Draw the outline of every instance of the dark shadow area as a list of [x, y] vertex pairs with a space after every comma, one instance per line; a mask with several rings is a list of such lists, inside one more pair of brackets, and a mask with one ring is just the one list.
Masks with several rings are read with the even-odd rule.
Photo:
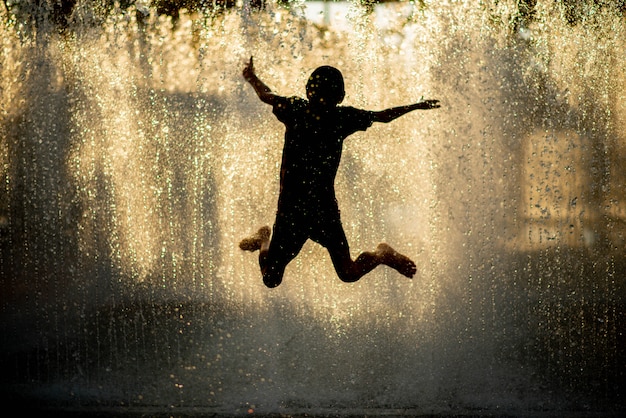
[[[522, 254], [507, 259], [507, 267], [498, 274], [499, 284], [494, 290], [488, 274], [472, 271], [477, 280], [465, 290], [490, 296], [492, 303], [470, 311], [465, 306], [455, 313], [440, 312], [447, 321], [425, 347], [395, 332], [393, 325], [381, 327], [372, 334], [376, 319], [344, 329], [342, 334], [328, 333], [332, 324], [304, 314], [293, 306], [275, 307], [258, 315], [246, 308], [199, 301], [169, 302], [155, 298], [153, 293], [134, 289], [132, 300], [109, 306], [88, 306], [78, 310], [49, 305], [44, 314], [51, 319], [45, 323], [33, 312], [10, 324], [3, 321], [2, 396], [5, 405], [29, 406], [33, 409], [74, 412], [81, 411], [131, 415], [144, 411], [182, 410], [181, 415], [245, 415], [250, 407], [260, 413], [312, 413], [328, 410], [354, 411], [370, 408], [374, 411], [407, 410], [419, 415], [448, 416], [468, 416], [486, 414], [502, 416], [617, 416], [625, 407], [623, 396], [626, 380], [624, 284], [606, 293], [611, 279], [624, 274], [626, 263], [614, 263], [614, 271], [604, 272], [597, 262], [580, 262], [581, 253], [574, 252]], [[474, 385], [486, 374], [509, 389], [514, 402], [498, 407], [472, 405], [467, 390], [479, 399], [490, 396]], [[422, 379], [430, 380], [436, 394], [428, 399]], [[325, 381], [329, 391], [317, 400], [308, 391], [321, 392]], [[341, 350], [351, 341], [360, 344], [347, 352]], [[530, 376], [532, 385], [515, 383]], [[448, 396], [455, 405], [442, 406]], [[413, 393], [414, 404], [406, 394]]]
[[519, 253], [507, 261], [508, 269], [498, 286], [506, 289], [500, 304], [502, 310], [499, 314], [515, 318], [517, 328], [527, 335], [509, 354], [513, 356], [521, 356], [520, 360], [536, 370], [537, 375], [549, 391], [562, 391], [577, 411], [620, 411], [626, 407], [626, 403], [622, 393], [626, 387], [626, 342], [624, 333], [626, 325], [626, 287], [621, 279], [626, 273], [626, 261], [621, 257], [597, 257], [582, 249], [554, 248], [535, 252]]

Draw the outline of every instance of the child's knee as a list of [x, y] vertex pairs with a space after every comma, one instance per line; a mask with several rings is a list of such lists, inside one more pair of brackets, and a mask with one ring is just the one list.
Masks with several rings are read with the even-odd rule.
[[355, 282], [359, 280], [360, 276], [354, 274], [351, 270], [347, 269], [339, 269], [336, 271], [338, 276], [341, 281], [347, 283], [351, 283]]
[[268, 274], [264, 274], [263, 277], [263, 281], [265, 285], [269, 288], [274, 288], [281, 284], [282, 280], [282, 277], [278, 277], [275, 275]]
[[262, 270], [263, 280], [264, 284], [269, 288], [274, 288], [281, 284], [283, 276], [284, 269], [278, 268], [274, 268], [270, 267]]

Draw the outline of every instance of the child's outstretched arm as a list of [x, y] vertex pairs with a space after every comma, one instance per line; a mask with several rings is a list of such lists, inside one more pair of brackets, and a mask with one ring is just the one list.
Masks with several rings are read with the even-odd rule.
[[253, 61], [253, 57], [250, 57], [250, 61], [246, 65], [243, 70], [243, 75], [246, 80], [251, 84], [259, 98], [259, 99], [265, 103], [272, 105], [274, 104], [277, 97], [271, 90], [271, 89], [260, 80], [256, 74], [254, 70]]
[[439, 100], [426, 100], [420, 102], [404, 106], [395, 107], [379, 111], [374, 111], [374, 121], [377, 122], [387, 123], [392, 121], [405, 114], [418, 109], [426, 110], [430, 109], [439, 108]]

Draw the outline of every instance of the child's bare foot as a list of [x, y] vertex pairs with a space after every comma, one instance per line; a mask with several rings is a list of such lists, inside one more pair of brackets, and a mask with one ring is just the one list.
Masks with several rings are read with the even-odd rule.
[[269, 240], [271, 232], [270, 228], [267, 226], [263, 226], [253, 235], [249, 237], [242, 240], [239, 244], [240, 249], [247, 251], [253, 252], [261, 249], [263, 243]]
[[377, 246], [376, 253], [381, 258], [381, 263], [393, 268], [406, 277], [411, 278], [415, 275], [417, 268], [414, 262], [407, 257], [399, 253], [387, 244], [382, 243]]

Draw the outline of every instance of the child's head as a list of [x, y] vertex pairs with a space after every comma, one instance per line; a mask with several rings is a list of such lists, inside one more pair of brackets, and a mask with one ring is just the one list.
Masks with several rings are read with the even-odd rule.
[[308, 80], [306, 87], [307, 96], [310, 101], [318, 104], [322, 104], [331, 106], [335, 106], [343, 101], [345, 94], [344, 81], [341, 72], [336, 68], [329, 66], [322, 66], [314, 70]]

